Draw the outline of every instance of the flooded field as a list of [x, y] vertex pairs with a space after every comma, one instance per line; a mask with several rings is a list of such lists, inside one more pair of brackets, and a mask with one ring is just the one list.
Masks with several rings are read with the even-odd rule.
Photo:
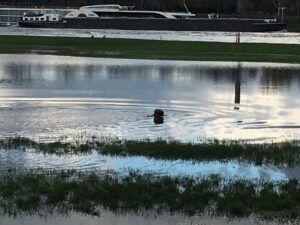
[[173, 214], [165, 213], [160, 215], [156, 215], [151, 213], [148, 215], [140, 215], [128, 214], [124, 215], [120, 214], [117, 215], [111, 212], [105, 210], [101, 210], [101, 214], [99, 217], [95, 216], [93, 217], [75, 213], [71, 213], [71, 214], [67, 216], [59, 215], [52, 215], [45, 218], [38, 216], [24, 216], [13, 220], [8, 217], [4, 217], [0, 223], [2, 225], [17, 225], [21, 224], [40, 225], [48, 225], [61, 224], [72, 225], [77, 224], [94, 225], [98, 224], [113, 225], [131, 225], [135, 224], [144, 225], [163, 225], [167, 224], [178, 225], [223, 225], [227, 224], [234, 225], [261, 225], [294, 224], [289, 222], [277, 221], [261, 221], [253, 217], [248, 219], [231, 219], [224, 217], [217, 217], [213, 218], [213, 220], [211, 216], [195, 216], [191, 217], [178, 214]]
[[[77, 29], [52, 29], [32, 28], [10, 27], [0, 27], [0, 31], [1, 35], [24, 35], [47, 36], [76, 37], [91, 37], [92, 35], [96, 38], [124, 38], [135, 39], [158, 40], [168, 40], [191, 41], [221, 42], [236, 42], [236, 32], [215, 32], [201, 31], [197, 32], [185, 31], [135, 31], [121, 30]], [[262, 33], [241, 33], [241, 43], [273, 43], [296, 44], [300, 44], [300, 33], [276, 32], [266, 32]]]
[[[249, 63], [152, 61], [142, 60], [100, 59], [53, 56], [28, 55], [0, 55], [0, 136], [54, 137], [69, 136], [84, 136], [113, 137], [129, 139], [140, 139], [173, 138], [186, 142], [193, 142], [202, 141], [206, 138], [229, 139], [241, 139], [258, 142], [289, 140], [298, 140], [300, 132], [299, 116], [300, 112], [299, 88], [300, 82], [300, 67], [296, 65]], [[166, 116], [163, 124], [158, 125], [154, 124], [152, 115], [155, 108], [164, 109]]]
[[[0, 54], [0, 138], [20, 136], [30, 138], [38, 141], [65, 140], [69, 141], [94, 137], [102, 137], [114, 140], [175, 139], [181, 142], [205, 142], [212, 139], [244, 140], [251, 143], [274, 142], [293, 140], [300, 141], [300, 124], [299, 120], [300, 110], [300, 65], [294, 64], [249, 63], [167, 61], [88, 58], [27, 54], [27, 55]], [[102, 155], [95, 151], [75, 154], [54, 154], [42, 153], [30, 147], [13, 149], [0, 149], [0, 175], [5, 176], [13, 171], [35, 171], [64, 170], [89, 171], [99, 173], [114, 172], [125, 175], [132, 171], [172, 177], [181, 176], [193, 178], [217, 174], [224, 178], [235, 180], [264, 180], [272, 182], [283, 182], [294, 178], [299, 181], [299, 164], [293, 167], [248, 163], [236, 160], [219, 161], [167, 160], [154, 159], [144, 156], [122, 156]], [[67, 215], [54, 214], [43, 217], [36, 215], [24, 215], [13, 218], [5, 214], [0, 216], [0, 224], [96, 224], [227, 224], [279, 224], [275, 221], [265, 222], [253, 217], [229, 220], [226, 216], [214, 217], [207, 215], [198, 216], [164, 213], [160, 215], [139, 215], [128, 213], [117, 215], [108, 210], [101, 209], [99, 214], [92, 216], [72, 212]], [[154, 123], [153, 113], [155, 109], [162, 109], [166, 115], [160, 124]]]
[[158, 175], [171, 176], [186, 176], [190, 177], [205, 176], [209, 176], [215, 174], [219, 174], [220, 176], [235, 179], [261, 179], [273, 181], [284, 181], [290, 178], [296, 178], [300, 180], [298, 176], [293, 174], [294, 170], [296, 174], [297, 168], [289, 169], [283, 167], [269, 166], [259, 166], [248, 163], [240, 163], [235, 161], [223, 162], [216, 161], [206, 162], [198, 162], [178, 160], [156, 160], [145, 157], [117, 157], [100, 155], [95, 152], [91, 154], [86, 154], [66, 155], [62, 156], [38, 153], [34, 150], [29, 150], [25, 152], [21, 150], [12, 150], [6, 151], [0, 150], [0, 174], [4, 174], [11, 170], [21, 171], [28, 170], [70, 170], [89, 171], [108, 172], [112, 171], [122, 174], [127, 174], [131, 171], [139, 171], [143, 173], [153, 173]]

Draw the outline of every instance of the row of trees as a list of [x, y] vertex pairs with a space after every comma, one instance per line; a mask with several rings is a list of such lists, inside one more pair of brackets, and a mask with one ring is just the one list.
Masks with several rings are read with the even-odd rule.
[[[277, 14], [278, 10], [278, 7], [286, 7], [285, 14], [292, 16], [300, 16], [300, 0], [186, 0], [186, 4], [190, 10], [195, 13], [208, 13], [231, 14], [239, 13], [245, 15], [270, 15]], [[0, 4], [6, 2], [17, 4], [48, 6], [57, 6], [76, 7], [84, 5], [101, 4], [109, 4], [132, 5], [139, 9], [172, 11], [180, 11], [184, 10], [183, 2], [184, 0], [0, 0]]]

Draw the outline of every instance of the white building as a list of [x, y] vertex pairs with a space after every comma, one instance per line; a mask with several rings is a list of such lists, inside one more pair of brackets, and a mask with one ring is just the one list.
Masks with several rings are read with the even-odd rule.
[[44, 14], [60, 14], [64, 16], [65, 15], [74, 9], [70, 9], [64, 8], [66, 9], [60, 8], [13, 8], [14, 7], [8, 8], [10, 7], [3, 7], [5, 8], [0, 8], [0, 26], [3, 25], [1, 26], [17, 25], [19, 19], [27, 13]]

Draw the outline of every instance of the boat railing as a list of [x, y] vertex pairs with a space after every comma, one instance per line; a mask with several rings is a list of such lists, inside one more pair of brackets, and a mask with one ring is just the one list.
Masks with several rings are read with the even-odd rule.
[[131, 10], [135, 7], [133, 6], [123, 6], [114, 4], [112, 5], [95, 5], [83, 6], [79, 8], [81, 9], [98, 10]]

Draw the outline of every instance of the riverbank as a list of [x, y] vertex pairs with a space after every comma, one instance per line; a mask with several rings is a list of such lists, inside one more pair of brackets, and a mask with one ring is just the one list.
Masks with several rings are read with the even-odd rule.
[[99, 38], [80, 38], [58, 37], [43, 37], [21, 36], [0, 36], [0, 53], [23, 53], [44, 54], [72, 56], [95, 57], [117, 58], [140, 59], [180, 60], [209, 61], [238, 61], [261, 62], [299, 63], [300, 63], [300, 45], [292, 44], [273, 44], [243, 43], [239, 44], [231, 43], [201, 42], [175, 41], [163, 41], [143, 40]]

